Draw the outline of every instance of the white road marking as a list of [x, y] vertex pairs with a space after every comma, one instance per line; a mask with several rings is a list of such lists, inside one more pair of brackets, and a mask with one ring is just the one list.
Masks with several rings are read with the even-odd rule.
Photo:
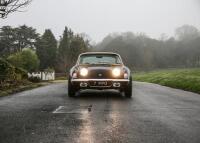
[[57, 112], [63, 108], [65, 107], [63, 106], [59, 106], [57, 109], [52, 112], [52, 113], [56, 114], [54, 113], [59, 113]]
[[51, 113], [56, 114], [65, 114], [63, 113], [68, 114], [85, 114], [89, 112], [88, 110], [88, 106], [81, 106], [77, 108], [78, 107], [74, 107], [74, 109], [70, 109], [66, 106], [60, 106]]

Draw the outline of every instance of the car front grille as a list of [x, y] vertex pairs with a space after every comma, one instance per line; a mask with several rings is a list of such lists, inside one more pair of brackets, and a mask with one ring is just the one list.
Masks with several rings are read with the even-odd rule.
[[110, 70], [90, 70], [88, 76], [88, 78], [95, 79], [107, 79], [112, 77], [111, 72]]

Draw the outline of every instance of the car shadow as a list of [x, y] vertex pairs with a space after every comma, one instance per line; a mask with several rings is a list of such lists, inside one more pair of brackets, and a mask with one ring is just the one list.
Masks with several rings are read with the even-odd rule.
[[128, 99], [124, 96], [125, 95], [117, 91], [113, 90], [83, 90], [85, 91], [81, 91], [76, 94], [75, 98], [82, 99], [86, 99], [90, 98], [91, 99], [106, 99], [104, 98], [109, 99], [107, 98], [116, 99]]

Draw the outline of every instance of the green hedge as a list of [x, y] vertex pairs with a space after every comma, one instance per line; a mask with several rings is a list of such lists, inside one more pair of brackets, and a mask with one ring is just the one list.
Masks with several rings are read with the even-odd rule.
[[16, 86], [20, 83], [27, 79], [28, 79], [27, 72], [24, 70], [20, 68], [15, 67], [5, 60], [1, 58], [0, 59], [0, 89], [6, 89], [11, 87]]
[[15, 67], [15, 73], [21, 75], [21, 80], [26, 79], [28, 79], [28, 76], [27, 71], [21, 68], [17, 67]]
[[0, 58], [0, 82], [2, 82], [11, 81], [16, 79], [17, 75], [15, 72], [15, 67], [11, 65], [11, 64], [4, 60]]

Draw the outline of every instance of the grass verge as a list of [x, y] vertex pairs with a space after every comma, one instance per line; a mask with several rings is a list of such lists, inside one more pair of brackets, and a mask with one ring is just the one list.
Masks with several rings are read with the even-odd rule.
[[136, 73], [132, 76], [134, 77], [133, 79], [137, 81], [147, 82], [154, 83], [174, 88], [182, 89], [188, 91], [197, 92], [195, 93], [200, 93], [200, 68], [196, 68], [198, 69], [179, 69], [167, 70], [163, 70], [147, 72], [142, 72]]

